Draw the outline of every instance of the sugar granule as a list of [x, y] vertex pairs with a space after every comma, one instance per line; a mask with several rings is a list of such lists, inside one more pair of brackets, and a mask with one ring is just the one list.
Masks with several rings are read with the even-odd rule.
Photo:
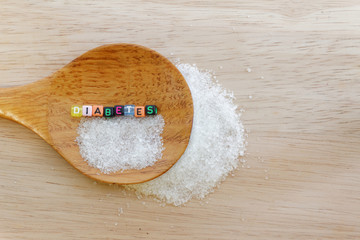
[[237, 106], [233, 103], [234, 95], [225, 90], [218, 84], [214, 82], [214, 77], [209, 71], [200, 71], [195, 65], [183, 64], [177, 64], [177, 68], [181, 71], [189, 86], [192, 94], [194, 106], [194, 115], [193, 128], [188, 146], [184, 154], [179, 160], [168, 172], [153, 180], [145, 183], [125, 186], [126, 188], [135, 190], [137, 194], [142, 194], [148, 196], [153, 196], [164, 202], [176, 205], [176, 206], [184, 204], [192, 198], [202, 199], [208, 194], [231, 172], [239, 166], [239, 157], [244, 155], [245, 148], [244, 129], [240, 119], [240, 114], [237, 110]]
[[104, 173], [109, 173], [129, 169], [141, 169], [153, 165], [157, 160], [162, 158], [163, 143], [161, 134], [165, 123], [161, 114], [153, 117], [140, 118], [128, 117], [117, 117], [109, 119], [103, 118], [83, 118], [79, 124], [77, 141], [80, 149], [80, 153], [85, 161], [91, 166], [98, 169]]

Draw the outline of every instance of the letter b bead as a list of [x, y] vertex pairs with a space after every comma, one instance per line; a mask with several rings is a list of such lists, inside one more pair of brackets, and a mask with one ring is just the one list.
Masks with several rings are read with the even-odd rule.
[[104, 117], [110, 118], [114, 116], [114, 108], [112, 107], [104, 107]]

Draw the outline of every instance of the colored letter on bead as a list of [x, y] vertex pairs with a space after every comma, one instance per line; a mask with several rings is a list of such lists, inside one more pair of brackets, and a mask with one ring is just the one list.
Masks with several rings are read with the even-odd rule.
[[145, 117], [145, 107], [143, 106], [136, 106], [135, 109], [135, 117]]
[[115, 116], [123, 116], [124, 114], [124, 106], [122, 105], [116, 105], [114, 108], [114, 112]]
[[109, 118], [114, 116], [114, 108], [112, 107], [104, 107], [104, 117], [105, 117]]
[[93, 112], [92, 114], [93, 116], [102, 117], [103, 115], [103, 106], [99, 105], [94, 105], [92, 108]]
[[82, 117], [82, 110], [81, 106], [77, 106], [75, 105], [71, 107], [71, 116], [74, 117]]
[[124, 115], [127, 116], [134, 116], [134, 111], [135, 105], [125, 105], [124, 108]]
[[154, 105], [146, 105], [145, 108], [146, 115], [156, 115], [157, 113], [157, 107]]
[[92, 116], [92, 106], [88, 105], [84, 105], [82, 108], [82, 115], [85, 116]]

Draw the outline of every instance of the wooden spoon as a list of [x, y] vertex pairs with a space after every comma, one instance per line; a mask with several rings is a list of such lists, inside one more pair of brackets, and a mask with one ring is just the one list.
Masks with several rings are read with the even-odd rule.
[[[99, 47], [85, 53], [52, 75], [34, 83], [19, 87], [0, 89], [0, 116], [17, 122], [34, 131], [48, 143], [73, 166], [82, 173], [92, 178], [103, 182], [123, 184], [140, 183], [156, 178], [170, 169], [183, 154], [188, 144], [192, 127], [193, 115], [193, 105], [191, 93], [186, 82], [181, 74], [173, 64], [157, 52], [141, 46], [130, 44], [113, 44]], [[153, 166], [138, 170], [129, 170], [108, 174], [103, 174], [97, 169], [91, 167], [82, 158], [79, 152], [79, 148], [75, 140], [77, 136], [77, 129], [80, 119], [71, 117], [70, 113], [71, 105], [88, 105], [93, 105], [97, 104], [107, 106], [131, 104], [142, 106], [154, 104], [158, 106], [159, 112], [165, 120], [165, 127], [162, 135], [165, 149], [162, 157]]]

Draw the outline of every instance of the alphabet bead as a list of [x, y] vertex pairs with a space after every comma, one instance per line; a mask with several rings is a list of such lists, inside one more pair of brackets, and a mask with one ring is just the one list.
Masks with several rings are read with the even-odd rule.
[[135, 117], [145, 117], [145, 107], [143, 106], [136, 106], [135, 109]]
[[71, 116], [74, 117], [82, 117], [82, 110], [81, 106], [77, 106], [75, 105], [71, 107]]
[[92, 111], [93, 109], [93, 114], [92, 114], [93, 116], [102, 117], [103, 115], [103, 106], [101, 105], [95, 105], [91, 108], [93, 108]]
[[117, 116], [123, 116], [124, 114], [124, 106], [122, 105], [116, 105], [114, 108], [114, 115]]
[[124, 108], [124, 115], [127, 116], [134, 116], [134, 113], [135, 105], [125, 105]]
[[92, 116], [92, 106], [88, 105], [84, 105], [82, 108], [82, 115], [84, 116], [88, 116], [88, 117]]
[[146, 105], [145, 108], [146, 115], [156, 115], [157, 113], [157, 107], [154, 105]]
[[88, 117], [94, 116], [95, 117], [103, 117], [110, 118], [116, 116], [127, 116], [144, 117], [147, 115], [156, 115], [158, 110], [155, 105], [138, 106], [132, 105], [116, 105], [113, 107], [104, 107], [101, 105], [82, 105], [84, 106], [73, 105], [71, 108], [71, 117], [79, 117], [83, 116]]
[[114, 116], [114, 108], [112, 107], [104, 107], [104, 117], [110, 118]]

